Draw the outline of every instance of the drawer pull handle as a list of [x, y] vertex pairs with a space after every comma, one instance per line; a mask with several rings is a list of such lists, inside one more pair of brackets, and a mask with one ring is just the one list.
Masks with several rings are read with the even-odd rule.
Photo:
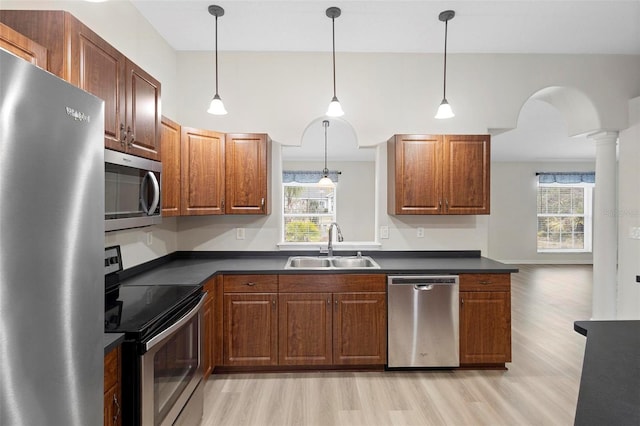
[[247, 282], [246, 285], [251, 287], [256, 285], [256, 283], [254, 282]]
[[487, 285], [492, 284], [492, 281], [479, 281], [479, 284], [483, 285]]

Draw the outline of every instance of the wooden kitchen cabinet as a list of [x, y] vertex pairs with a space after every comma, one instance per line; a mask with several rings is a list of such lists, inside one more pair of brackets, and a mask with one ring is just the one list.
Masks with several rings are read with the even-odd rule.
[[217, 132], [189, 127], [182, 127], [181, 134], [181, 200], [180, 211], [182, 216], [224, 214], [225, 180], [224, 163], [225, 135]]
[[387, 142], [388, 166], [388, 213], [393, 215], [490, 214], [490, 135], [395, 135]]
[[45, 47], [48, 51], [48, 70], [74, 85], [105, 100], [105, 147], [159, 161], [160, 137], [160, 108], [161, 88], [160, 83], [69, 13], [61, 11], [21, 10], [1, 10], [0, 21]]
[[45, 47], [39, 44], [10, 27], [0, 22], [0, 48], [4, 49], [21, 58], [43, 69], [48, 69], [47, 50]]
[[227, 275], [223, 277], [224, 286], [223, 341], [223, 366], [261, 366], [278, 364], [278, 312], [277, 301], [278, 277], [274, 275]]
[[181, 215], [248, 214], [270, 215], [270, 184], [271, 140], [267, 134], [224, 134], [208, 130], [187, 127], [183, 127], [181, 142]]
[[460, 366], [471, 365], [498, 365], [503, 366], [507, 362], [511, 362], [511, 314], [510, 291], [510, 274], [460, 274]]
[[115, 348], [104, 357], [104, 426], [118, 426], [122, 424], [121, 409], [121, 402], [122, 398], [121, 393], [121, 346]]
[[180, 190], [181, 176], [181, 166], [180, 162], [181, 156], [181, 126], [177, 123], [163, 116], [161, 122], [161, 144], [162, 180], [162, 217], [180, 216], [181, 196]]
[[206, 380], [210, 375], [212, 373], [215, 366], [215, 358], [214, 354], [215, 340], [215, 288], [216, 278], [209, 279], [204, 285], [203, 289], [207, 294], [203, 310], [203, 379]]
[[270, 214], [270, 199], [269, 195], [270, 189], [271, 140], [267, 134], [225, 134], [225, 165], [226, 195], [225, 214]]
[[279, 280], [279, 299], [280, 305], [279, 326], [280, 334], [279, 339], [280, 365], [384, 365], [386, 361], [386, 281], [384, 275], [362, 275], [358, 274], [314, 275], [299, 274], [294, 275], [280, 275]]
[[333, 298], [331, 293], [286, 293], [278, 295], [279, 309], [279, 365], [333, 365], [333, 336], [332, 332]]

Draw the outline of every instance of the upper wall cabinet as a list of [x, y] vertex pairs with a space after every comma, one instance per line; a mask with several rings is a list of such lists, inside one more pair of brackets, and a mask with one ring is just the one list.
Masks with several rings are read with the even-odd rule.
[[270, 214], [270, 192], [271, 139], [265, 134], [227, 134], [225, 145], [225, 163], [226, 193], [225, 214]]
[[8, 26], [4, 24], [0, 23], [0, 48], [4, 49], [25, 60], [43, 69], [47, 69], [47, 49], [43, 46], [37, 43]]
[[49, 56], [48, 70], [73, 84], [105, 101], [105, 147], [156, 160], [159, 160], [161, 84], [70, 14], [62, 11], [35, 11], [1, 10], [0, 21], [47, 48]]
[[269, 189], [270, 183], [271, 139], [265, 134], [223, 134], [207, 130], [183, 127], [181, 145], [181, 215], [246, 214], [254, 214], [265, 215], [270, 213]]
[[180, 190], [181, 176], [180, 151], [181, 147], [180, 143], [181, 139], [181, 126], [177, 123], [163, 116], [161, 122], [161, 161], [163, 166], [162, 173], [162, 217], [180, 216], [181, 196]]
[[395, 135], [388, 142], [388, 214], [395, 215], [476, 215], [490, 213], [490, 135]]

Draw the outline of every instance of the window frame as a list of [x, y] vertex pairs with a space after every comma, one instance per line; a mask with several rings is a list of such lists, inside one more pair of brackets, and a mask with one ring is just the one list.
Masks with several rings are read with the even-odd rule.
[[[286, 203], [286, 188], [291, 186], [307, 188], [322, 188], [327, 186], [318, 184], [317, 182], [303, 183], [292, 181], [294, 182], [283, 182], [281, 186], [282, 201], [281, 216], [281, 230], [280, 234], [281, 244], [292, 245], [312, 245], [325, 244], [329, 241], [322, 240], [316, 241], [288, 241], [286, 238], [286, 219], [294, 217], [330, 217], [332, 222], [337, 222], [337, 209], [338, 185], [334, 183], [332, 190], [334, 194], [333, 197], [333, 213], [317, 213], [313, 214], [305, 213], [299, 213], [293, 214], [289, 213], [285, 213]], [[336, 239], [334, 235], [334, 243]]]
[[[593, 204], [595, 184], [586, 182], [574, 183], [541, 183], [538, 181], [536, 187], [536, 253], [592, 253], [593, 249]], [[540, 217], [583, 217], [584, 221], [583, 235], [584, 243], [584, 248], [539, 248], [538, 230]], [[583, 200], [584, 210], [583, 214], [542, 214], [538, 213], [538, 198], [540, 195], [540, 188], [581, 188], [583, 191]]]

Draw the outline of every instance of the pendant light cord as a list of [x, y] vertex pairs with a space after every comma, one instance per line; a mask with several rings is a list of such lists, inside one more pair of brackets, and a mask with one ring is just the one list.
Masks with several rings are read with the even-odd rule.
[[332, 17], [332, 47], [333, 69], [333, 91], [334, 99], [336, 96], [336, 86], [335, 55], [335, 17]]
[[324, 119], [323, 123], [324, 131], [324, 167], [323, 172], [324, 174], [328, 174], [327, 161], [327, 129], [329, 125], [329, 121]]
[[446, 73], [447, 67], [447, 44], [448, 22], [448, 18], [445, 22], [445, 33], [444, 54], [444, 70], [443, 99], [446, 99], [446, 81], [447, 71]]
[[215, 82], [216, 88], [215, 94], [218, 95], [218, 39], [218, 35], [217, 37], [218, 31], [218, 17], [216, 13], [215, 18], [215, 64], [216, 78]]

